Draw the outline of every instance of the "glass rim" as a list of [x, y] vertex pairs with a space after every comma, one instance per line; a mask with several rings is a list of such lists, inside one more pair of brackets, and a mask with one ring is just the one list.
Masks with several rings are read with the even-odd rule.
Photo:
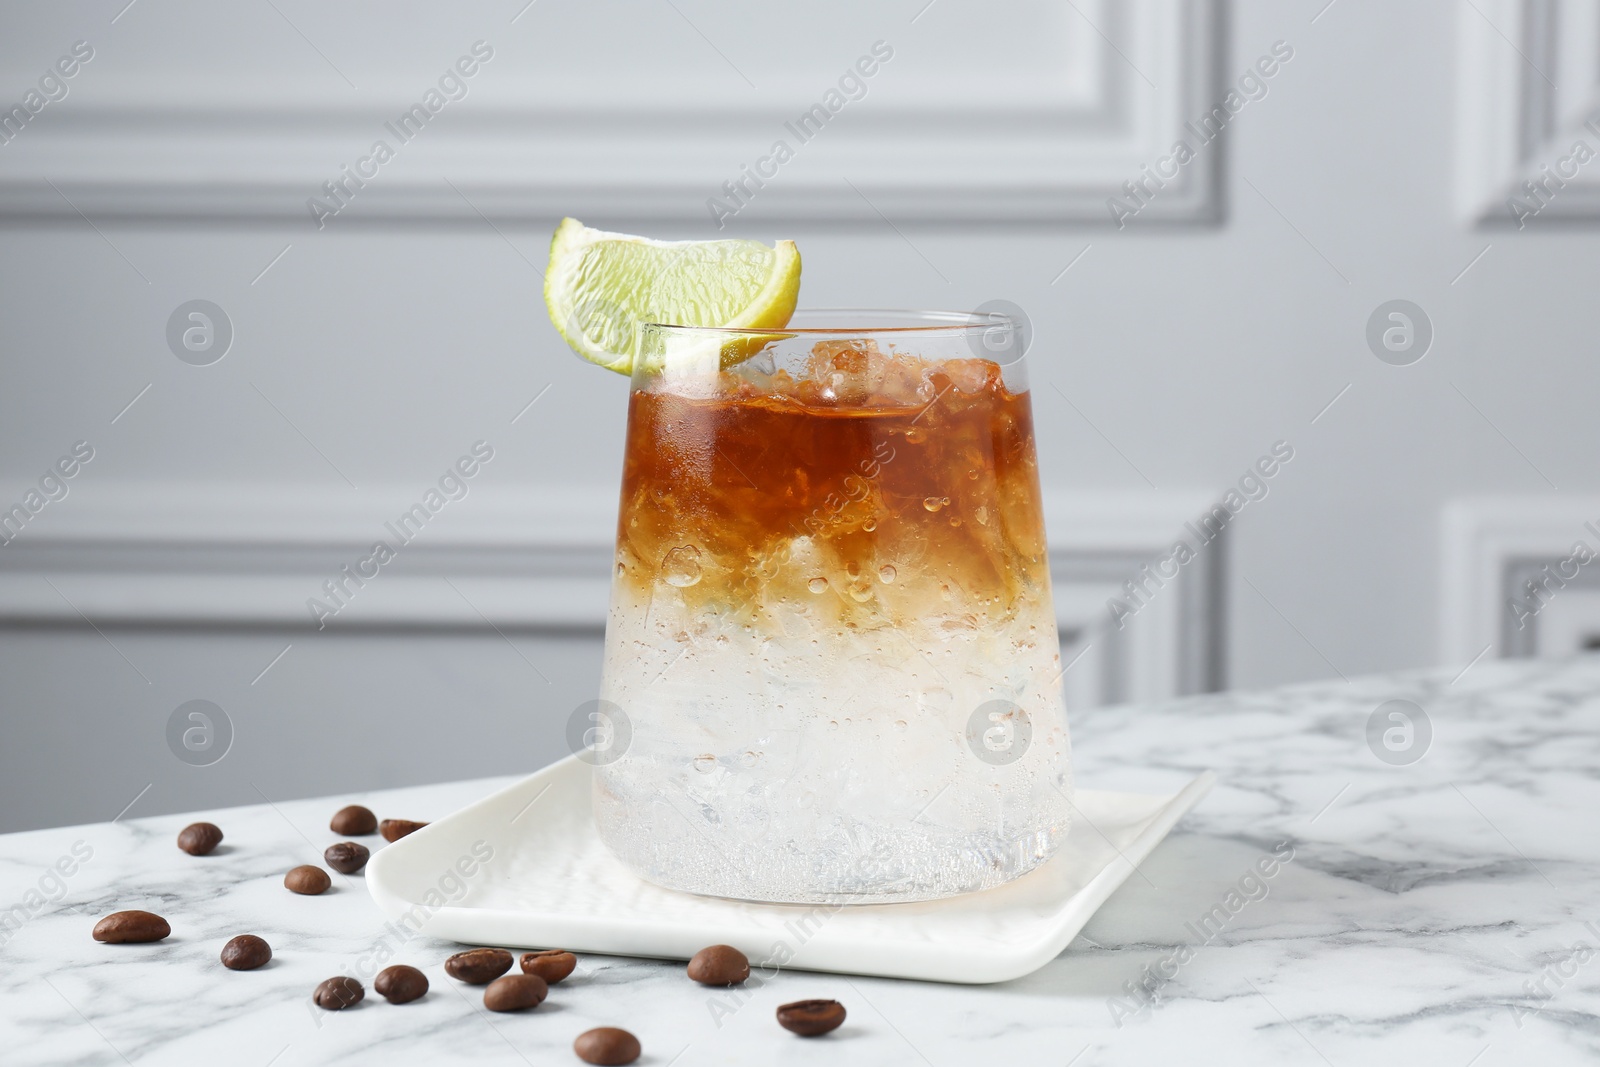
[[[670, 323], [646, 322], [640, 324], [640, 329], [671, 331], [682, 334], [697, 333], [718, 336], [774, 336], [778, 335], [827, 336], [880, 334], [888, 333], [921, 336], [940, 333], [963, 334], [972, 331], [984, 332], [997, 326], [997, 316], [966, 312], [907, 309], [859, 308], [802, 308], [795, 311], [787, 325], [774, 327], [707, 327]], [[840, 319], [854, 318], [874, 323], [884, 319], [885, 325], [795, 325], [796, 320], [818, 318], [831, 315]]]

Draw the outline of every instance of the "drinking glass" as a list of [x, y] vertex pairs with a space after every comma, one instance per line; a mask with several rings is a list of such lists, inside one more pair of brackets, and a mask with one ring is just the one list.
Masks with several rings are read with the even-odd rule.
[[669, 888], [753, 901], [865, 903], [928, 899], [981, 890], [1021, 876], [1050, 857], [1067, 833], [1071, 803], [1070, 756], [1028, 388], [1014, 324], [982, 314], [850, 310], [799, 312], [784, 329], [750, 330], [645, 324], [631, 385], [615, 566], [600, 697], [611, 742], [593, 762], [597, 830], [611, 851], [644, 878]]

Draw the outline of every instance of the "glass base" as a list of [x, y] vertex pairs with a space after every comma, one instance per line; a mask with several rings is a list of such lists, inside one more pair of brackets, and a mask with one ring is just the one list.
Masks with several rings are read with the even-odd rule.
[[1023, 876], [1048, 860], [1066, 838], [1070, 822], [1065, 795], [1057, 794], [1047, 822], [1015, 834], [956, 831], [909, 822], [897, 827], [871, 826], [839, 816], [828, 826], [810, 826], [804, 842], [759, 831], [734, 835], [707, 811], [682, 810], [663, 799], [626, 801], [611, 792], [597, 775], [595, 794], [596, 819], [602, 842], [622, 862], [645, 880], [669, 889], [742, 901], [778, 904], [875, 904], [935, 900], [991, 889]]

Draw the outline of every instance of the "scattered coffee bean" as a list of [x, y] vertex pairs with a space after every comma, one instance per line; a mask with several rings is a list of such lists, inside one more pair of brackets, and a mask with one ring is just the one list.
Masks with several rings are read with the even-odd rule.
[[227, 968], [233, 970], [253, 970], [265, 965], [272, 957], [271, 948], [265, 940], [256, 935], [244, 934], [235, 937], [228, 941], [221, 951], [221, 962]]
[[637, 1038], [627, 1030], [611, 1027], [602, 1027], [586, 1031], [574, 1041], [574, 1051], [585, 1063], [610, 1066], [632, 1064], [641, 1055], [641, 1047]]
[[181, 850], [192, 855], [201, 856], [211, 853], [223, 839], [223, 832], [216, 825], [206, 822], [198, 822], [185, 827], [178, 836], [177, 843]]
[[379, 972], [374, 981], [374, 990], [392, 1004], [401, 1004], [419, 999], [428, 991], [429, 983], [424, 973], [414, 967], [406, 965], [392, 965]]
[[486, 1009], [498, 1012], [512, 1012], [536, 1007], [546, 998], [548, 991], [547, 983], [536, 975], [516, 974], [497, 978], [488, 985], [485, 991], [483, 1001]]
[[337, 811], [330, 821], [330, 831], [343, 836], [360, 836], [373, 834], [377, 831], [378, 823], [376, 816], [370, 809], [359, 805], [351, 805]]
[[354, 978], [346, 976], [338, 976], [326, 980], [319, 984], [313, 994], [313, 1000], [318, 1006], [328, 1010], [342, 1010], [358, 1003], [364, 998], [365, 990], [359, 981]]
[[365, 846], [352, 842], [340, 842], [328, 847], [324, 853], [325, 862], [334, 870], [346, 874], [352, 874], [362, 869], [370, 857], [370, 851]]
[[803, 1037], [813, 1037], [828, 1033], [842, 1024], [846, 1017], [846, 1009], [836, 1000], [814, 999], [784, 1004], [776, 1010], [777, 1020], [782, 1027]]
[[689, 977], [699, 983], [712, 986], [731, 986], [742, 982], [749, 977], [750, 970], [747, 957], [737, 949], [726, 945], [713, 945], [698, 951], [688, 964], [687, 972]]
[[450, 976], [468, 984], [484, 985], [505, 974], [511, 967], [514, 961], [511, 952], [494, 948], [477, 948], [454, 954], [445, 961], [444, 968]]
[[572, 973], [576, 964], [575, 954], [555, 948], [524, 953], [520, 960], [520, 967], [524, 973], [537, 975], [550, 984], [558, 983]]
[[322, 868], [312, 865], [301, 865], [292, 869], [285, 875], [284, 884], [290, 891], [304, 895], [317, 895], [326, 891], [331, 886], [331, 878]]
[[143, 910], [130, 910], [112, 913], [101, 919], [93, 929], [92, 936], [97, 941], [105, 943], [147, 943], [162, 940], [172, 932], [169, 923], [160, 916]]
[[419, 822], [408, 820], [386, 819], [381, 822], [380, 832], [386, 841], [394, 842], [428, 825], [426, 822]]

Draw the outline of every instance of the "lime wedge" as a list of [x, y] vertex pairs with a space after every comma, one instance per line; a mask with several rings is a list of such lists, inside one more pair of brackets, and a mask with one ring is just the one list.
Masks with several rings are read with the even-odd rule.
[[797, 302], [801, 268], [800, 256], [793, 241], [778, 241], [774, 247], [747, 240], [665, 242], [589, 228], [573, 218], [564, 218], [553, 235], [544, 293], [551, 320], [568, 344], [584, 359], [628, 376], [632, 372], [639, 343], [639, 324], [652, 322], [704, 327], [781, 328], [787, 324]]

